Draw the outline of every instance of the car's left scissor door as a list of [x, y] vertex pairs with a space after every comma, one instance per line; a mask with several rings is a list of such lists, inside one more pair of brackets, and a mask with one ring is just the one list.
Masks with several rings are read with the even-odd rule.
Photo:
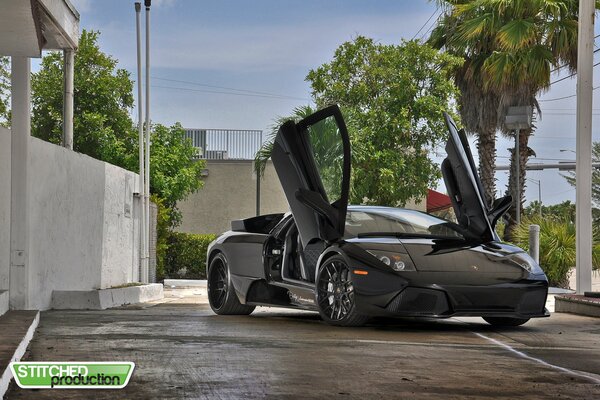
[[272, 159], [298, 229], [304, 248], [316, 239], [331, 241], [342, 237], [344, 233], [346, 212], [348, 203], [350, 176], [350, 143], [346, 126], [339, 108], [334, 105], [321, 110], [296, 123], [289, 121], [281, 127], [275, 139], [272, 154]]

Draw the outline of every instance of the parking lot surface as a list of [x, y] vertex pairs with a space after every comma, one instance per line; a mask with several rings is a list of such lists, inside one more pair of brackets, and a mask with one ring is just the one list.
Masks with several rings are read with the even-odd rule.
[[188, 291], [168, 291], [167, 299], [159, 303], [101, 311], [43, 311], [38, 329], [24, 360], [53, 361], [135, 361], [136, 368], [128, 386], [122, 390], [24, 390], [13, 385], [7, 394], [8, 399], [92, 398], [97, 399], [205, 398], [216, 399], [289, 398], [342, 398], [346, 399], [435, 398], [454, 399], [477, 398], [536, 399], [559, 398], [600, 399], [600, 319], [557, 313], [546, 319], [533, 320], [523, 327], [507, 329], [492, 328], [478, 318], [454, 318], [446, 320], [375, 320], [367, 326], [359, 328], [342, 328], [327, 326], [313, 313], [279, 309], [258, 308], [252, 316], [226, 317], [213, 315], [202, 292]]

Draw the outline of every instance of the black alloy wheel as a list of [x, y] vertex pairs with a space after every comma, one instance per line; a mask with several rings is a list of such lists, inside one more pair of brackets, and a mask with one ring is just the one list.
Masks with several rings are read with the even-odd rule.
[[226, 259], [222, 253], [220, 253], [213, 257], [209, 266], [207, 284], [209, 303], [212, 309], [216, 314], [223, 315], [247, 315], [253, 312], [256, 307], [241, 304], [238, 299], [230, 279], [228, 265]]
[[356, 312], [354, 288], [350, 269], [344, 260], [341, 256], [335, 256], [328, 259], [320, 266], [317, 278], [316, 299], [319, 311], [322, 318], [329, 324], [343, 326], [359, 326], [364, 324], [369, 318]]

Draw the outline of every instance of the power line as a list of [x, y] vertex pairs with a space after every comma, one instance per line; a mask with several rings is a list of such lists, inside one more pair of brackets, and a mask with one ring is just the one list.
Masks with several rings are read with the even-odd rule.
[[439, 4], [431, 15], [420, 28], [413, 36], [410, 40], [414, 40], [416, 37], [430, 21], [438, 11], [439, 9]]
[[[547, 112], [543, 114], [545, 115], [543, 116], [573, 116], [577, 114], [574, 112], [557, 113], [555, 112]], [[597, 116], [600, 115], [600, 113], [592, 113], [593, 116]]]
[[[550, 73], [551, 73], [555, 72], [568, 65], [569, 64], [565, 63], [557, 67], [550, 71]], [[600, 37], [600, 34], [594, 37], [594, 40]], [[600, 49], [597, 49], [593, 51], [595, 53], [599, 51], [600, 51]], [[599, 46], [594, 45], [597, 47]]]
[[[572, 77], [576, 75], [576, 72], [573, 73], [569, 75], [554, 81], [549, 84], [551, 85], [557, 83]], [[598, 62], [594, 64], [593, 67], [600, 65], [600, 62]], [[595, 53], [599, 50], [597, 50], [593, 52]]]
[[232, 95], [236, 96], [257, 97], [275, 99], [290, 99], [306, 101], [310, 101], [310, 99], [290, 96], [280, 96], [264, 95], [248, 93], [239, 93], [218, 91], [198, 89], [168, 86], [156, 85], [151, 85], [151, 87], [165, 89], [179, 90], [186, 91], [206, 93], [219, 94]]
[[432, 31], [436, 24], [439, 20], [443, 14], [443, 10], [438, 16], [437, 18], [433, 20], [433, 21], [428, 28], [420, 37], [421, 41], [422, 40]]
[[188, 84], [216, 89], [228, 90], [240, 92], [247, 93], [262, 95], [267, 96], [282, 97], [286, 98], [290, 97], [295, 98], [294, 96], [290, 96], [281, 94], [266, 92], [243, 89], [220, 86], [202, 83], [192, 81], [180, 80], [151, 76], [151, 79], [171, 82]]
[[[561, 100], [574, 97], [576, 96], [576, 94], [572, 94], [572, 95], [565, 96], [557, 98], [549, 99], [538, 100], [538, 102], [549, 102]], [[598, 87], [593, 87], [593, 90], [600, 88], [600, 86], [596, 86]]]

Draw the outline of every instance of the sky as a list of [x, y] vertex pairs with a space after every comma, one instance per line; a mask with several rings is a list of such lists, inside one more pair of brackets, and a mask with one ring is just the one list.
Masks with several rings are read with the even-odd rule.
[[[382, 43], [399, 43], [402, 39], [426, 38], [439, 13], [436, 2], [424, 0], [337, 0], [317, 1], [265, 0], [245, 1], [153, 0], [151, 11], [151, 85], [151, 120], [168, 125], [179, 122], [187, 128], [261, 129], [267, 132], [276, 118], [290, 114], [294, 107], [310, 104], [310, 86], [304, 81], [308, 71], [331, 60], [338, 45], [359, 35], [370, 37]], [[549, 91], [538, 96], [543, 113], [536, 121], [537, 129], [529, 145], [538, 155], [529, 162], [554, 163], [565, 160], [574, 160], [575, 140], [575, 97], [553, 100], [575, 94], [576, 78], [572, 77], [552, 85]], [[102, 50], [119, 60], [119, 67], [130, 71], [132, 79], [136, 80], [136, 42], [134, 0], [71, 0], [81, 15], [80, 29], [101, 31], [100, 44]], [[545, 204], [554, 204], [566, 200], [575, 201], [575, 191], [556, 170], [528, 171], [528, 178], [541, 181], [542, 199]], [[509, 165], [509, 147], [514, 146], [508, 139], [498, 138], [498, 165]], [[538, 182], [527, 181], [526, 203], [538, 198]], [[600, 140], [600, 106], [594, 108], [593, 123], [594, 140]], [[509, 172], [498, 171], [496, 175], [499, 195], [504, 192]], [[600, 66], [595, 68], [594, 87], [600, 85]], [[570, 74], [560, 70], [553, 75], [553, 81]], [[598, 91], [594, 91], [594, 102], [600, 100]], [[441, 163], [442, 157], [432, 154], [434, 160]], [[438, 190], [444, 191], [441, 181]]]

